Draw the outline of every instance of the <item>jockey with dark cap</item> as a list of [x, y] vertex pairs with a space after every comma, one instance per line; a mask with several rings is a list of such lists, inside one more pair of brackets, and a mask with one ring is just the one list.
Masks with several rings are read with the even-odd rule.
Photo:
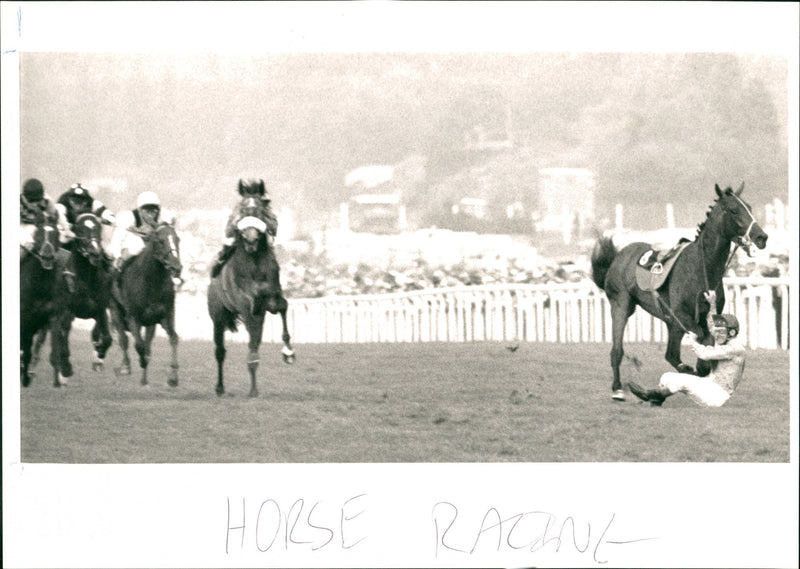
[[34, 236], [37, 224], [41, 221], [55, 223], [58, 227], [62, 242], [64, 232], [68, 230], [69, 225], [64, 215], [56, 206], [52, 198], [45, 193], [43, 185], [38, 179], [32, 178], [25, 181], [20, 196], [20, 236], [21, 256], [26, 255], [33, 248]]
[[[70, 233], [69, 224], [62, 212], [45, 192], [43, 184], [38, 179], [32, 178], [25, 181], [20, 196], [20, 258], [22, 259], [32, 251], [34, 244], [34, 236], [38, 225], [42, 223], [53, 223], [58, 227], [60, 243], [64, 244]], [[64, 249], [59, 248], [56, 254], [57, 265], [65, 278], [68, 288], [72, 291], [74, 284], [74, 275], [66, 269], [68, 254]]]
[[63, 241], [68, 249], [74, 236], [71, 229], [78, 216], [85, 213], [92, 213], [98, 217], [103, 224], [108, 225], [113, 225], [116, 221], [113, 212], [106, 207], [103, 203], [98, 200], [93, 198], [87, 189], [79, 183], [74, 184], [60, 196], [55, 206], [61, 213], [68, 223], [69, 231]]
[[223, 243], [223, 247], [214, 260], [211, 270], [211, 278], [216, 277], [235, 249], [235, 240], [238, 229], [237, 225], [246, 214], [243, 210], [245, 199], [249, 197], [258, 197], [263, 208], [261, 212], [265, 226], [265, 230], [269, 243], [272, 244], [278, 228], [278, 220], [271, 207], [271, 199], [267, 194], [263, 180], [251, 181], [246, 184], [240, 179], [238, 186], [238, 191], [242, 199], [236, 206], [227, 221]]

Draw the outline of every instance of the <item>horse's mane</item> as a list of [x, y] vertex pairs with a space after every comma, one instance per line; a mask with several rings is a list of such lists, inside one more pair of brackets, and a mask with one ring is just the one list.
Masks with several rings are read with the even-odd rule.
[[699, 223], [696, 230], [695, 239], [698, 238], [705, 227], [709, 218], [710, 218], [711, 213], [719, 202], [721, 198], [723, 196], [732, 194], [733, 191], [731, 186], [729, 186], [722, 192], [722, 196], [719, 196], [715, 200], [709, 207], [706, 213], [706, 219]]

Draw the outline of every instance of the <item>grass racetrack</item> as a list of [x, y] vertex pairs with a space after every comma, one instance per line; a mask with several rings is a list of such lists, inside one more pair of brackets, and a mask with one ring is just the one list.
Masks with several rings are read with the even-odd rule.
[[[248, 398], [249, 382], [246, 366], [246, 345], [229, 342], [224, 396], [215, 395], [216, 369], [211, 341], [183, 341], [179, 347], [180, 383], [176, 389], [166, 385], [170, 346], [161, 334], [154, 340], [148, 387], [140, 386], [138, 362], [132, 349], [133, 375], [116, 378], [112, 368], [119, 365], [120, 353], [115, 342], [108, 354], [105, 372], [92, 373], [88, 332], [74, 330], [71, 343], [75, 373], [67, 388], [53, 388], [47, 348], [30, 388], [21, 388], [21, 459], [30, 463], [136, 463], [503, 462], [789, 462], [789, 351], [749, 350], [745, 376], [734, 397], [720, 409], [701, 408], [683, 394], [674, 395], [660, 408], [641, 403], [631, 394], [623, 404], [610, 400], [609, 344], [577, 344], [523, 343], [514, 353], [501, 343], [333, 344], [296, 345], [297, 362], [291, 366], [282, 363], [279, 344], [262, 345], [257, 399]], [[625, 352], [642, 363], [639, 370], [630, 359], [623, 360], [623, 381], [634, 380], [646, 387], [655, 386], [661, 373], [671, 369], [663, 358], [663, 344], [628, 344]], [[694, 358], [684, 350], [684, 360], [693, 364]]]

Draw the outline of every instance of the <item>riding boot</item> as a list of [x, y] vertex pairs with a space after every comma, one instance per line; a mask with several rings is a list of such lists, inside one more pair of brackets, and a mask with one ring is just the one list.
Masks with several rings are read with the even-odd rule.
[[211, 270], [211, 278], [214, 278], [218, 276], [226, 261], [230, 258], [233, 253], [235, 249], [234, 245], [225, 244], [222, 249], [217, 255], [213, 262]]
[[627, 384], [631, 392], [640, 399], [644, 401], [650, 402], [652, 406], [661, 406], [668, 395], [664, 393], [661, 389], [656, 389], [646, 390], [636, 383], [631, 381]]

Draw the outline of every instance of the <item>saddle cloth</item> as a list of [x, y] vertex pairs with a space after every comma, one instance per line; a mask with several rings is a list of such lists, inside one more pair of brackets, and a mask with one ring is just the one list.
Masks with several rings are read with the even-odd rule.
[[635, 273], [637, 286], [644, 291], [654, 291], [661, 287], [665, 282], [674, 264], [682, 252], [691, 242], [687, 240], [681, 240], [676, 246], [671, 249], [664, 251], [658, 251], [651, 249], [645, 252], [640, 258], [637, 263]]

